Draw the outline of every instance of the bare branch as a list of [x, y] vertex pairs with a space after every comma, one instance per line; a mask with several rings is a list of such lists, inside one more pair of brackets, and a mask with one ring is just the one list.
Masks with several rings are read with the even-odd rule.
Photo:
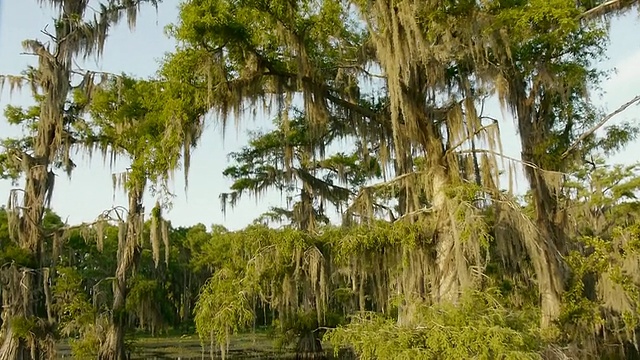
[[467, 141], [471, 140], [482, 132], [487, 130], [489, 128], [498, 126], [498, 124], [497, 119], [496, 121], [490, 124], [483, 126], [475, 131], [473, 134], [471, 134], [458, 142], [452, 146], [447, 150], [447, 154], [453, 151], [462, 145]]
[[490, 150], [484, 149], [477, 149], [475, 150], [462, 150], [458, 153], [484, 153], [489, 154], [503, 158], [512, 161], [519, 163], [523, 165], [534, 169], [538, 171], [549, 173], [553, 173], [561, 175], [568, 175], [562, 172], [549, 170], [544, 169], [530, 162], [508, 156], [498, 152]]
[[376, 74], [371, 72], [362, 66], [357, 64], [354, 64], [350, 65], [340, 65], [334, 68], [349, 69], [355, 69], [363, 73], [368, 76], [381, 79], [387, 79], [387, 76], [380, 74]]
[[636, 97], [619, 107], [618, 109], [604, 117], [600, 122], [590, 129], [581, 135], [576, 142], [575, 142], [561, 155], [561, 159], [566, 158], [579, 144], [581, 142], [600, 128], [605, 125], [605, 123], [618, 114], [626, 110], [627, 108], [635, 103], [640, 101], [640, 95], [637, 95]]
[[48, 37], [55, 42], [57, 42], [57, 37], [53, 34], [49, 32], [48, 33], [47, 27], [48, 29], [49, 24], [46, 24], [44, 28], [40, 32], [46, 36]]
[[638, 3], [638, 0], [609, 0], [584, 12], [580, 16], [581, 19], [592, 19], [603, 16], [609, 15], [614, 12], [624, 10], [629, 8]]
[[433, 212], [433, 208], [431, 207], [424, 207], [417, 210], [406, 213], [401, 216], [395, 220], [395, 222], [399, 221], [408, 217], [415, 216], [413, 215], [418, 215], [424, 213], [428, 213]]

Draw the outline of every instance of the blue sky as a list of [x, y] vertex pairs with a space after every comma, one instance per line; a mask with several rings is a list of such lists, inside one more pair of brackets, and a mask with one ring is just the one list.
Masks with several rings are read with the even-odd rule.
[[[181, 173], [177, 172], [172, 187], [177, 196], [173, 202], [173, 207], [167, 215], [174, 225], [190, 226], [199, 222], [207, 225], [221, 224], [231, 229], [237, 229], [246, 225], [271, 206], [283, 204], [284, 199], [277, 193], [271, 193], [257, 200], [247, 197], [223, 217], [217, 195], [228, 190], [231, 182], [222, 176], [223, 170], [228, 164], [226, 155], [247, 143], [246, 131], [269, 128], [271, 119], [244, 119], [238, 131], [231, 125], [223, 142], [220, 126], [214, 121], [210, 121], [201, 143], [193, 154], [188, 193], [184, 192], [184, 183]], [[151, 77], [157, 69], [160, 58], [174, 47], [174, 41], [164, 35], [164, 27], [178, 18], [177, 2], [165, 1], [156, 11], [149, 7], [143, 8], [133, 33], [125, 25], [114, 28], [107, 41], [104, 56], [99, 62], [87, 61], [84, 65], [89, 69], [119, 73], [124, 72], [141, 77]], [[94, 220], [104, 209], [127, 204], [121, 191], [113, 192], [111, 174], [125, 170], [127, 162], [119, 162], [112, 170], [98, 156], [90, 160], [78, 154], [74, 157], [78, 166], [71, 181], [62, 173], [57, 177], [52, 206], [56, 212], [71, 223]], [[617, 68], [617, 73], [603, 84], [604, 95], [593, 100], [610, 112], [640, 93], [640, 42], [634, 34], [640, 34], [640, 21], [634, 13], [613, 21], [611, 42], [608, 52], [609, 59], [598, 66], [604, 69]], [[25, 39], [41, 37], [40, 30], [51, 21], [52, 14], [49, 8], [40, 9], [35, 0], [0, 0], [0, 74], [17, 74], [34, 61], [33, 57], [22, 54], [21, 42]], [[487, 108], [491, 115], [500, 119], [503, 144], [506, 155], [519, 158], [519, 142], [510, 115], [502, 113], [494, 101]], [[26, 105], [30, 103], [30, 94], [27, 88], [21, 93], [10, 94], [5, 88], [0, 96], [0, 106], [3, 110], [7, 104]], [[629, 163], [637, 161], [640, 153], [640, 142], [636, 142], [622, 153], [614, 157], [609, 161]], [[0, 137], [18, 135], [20, 130], [8, 126], [0, 113]], [[633, 120], [640, 116], [640, 107], [634, 106], [618, 117], [616, 121]], [[6, 204], [11, 185], [8, 181], [0, 181], [0, 205]], [[518, 184], [521, 188], [527, 184], [520, 180]], [[147, 201], [150, 206], [153, 199], [147, 196]]]

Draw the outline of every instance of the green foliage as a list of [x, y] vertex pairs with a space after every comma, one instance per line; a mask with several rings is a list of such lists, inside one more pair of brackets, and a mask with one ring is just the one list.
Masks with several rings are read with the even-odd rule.
[[379, 252], [386, 248], [396, 246], [405, 245], [411, 248], [422, 245], [429, 244], [433, 239], [432, 235], [434, 231], [433, 225], [428, 223], [420, 223], [398, 222], [391, 224], [385, 221], [377, 221], [375, 223], [354, 227], [342, 234], [333, 230], [328, 229], [325, 233], [327, 238], [336, 239], [335, 246], [335, 253], [338, 259], [347, 258], [353, 254], [368, 252]]
[[285, 1], [247, 1], [239, 3], [222, 0], [201, 0], [184, 3], [181, 7], [180, 24], [169, 27], [169, 32], [175, 37], [189, 44], [200, 45], [207, 49], [215, 49], [221, 46], [228, 46], [227, 62], [230, 70], [234, 70], [241, 74], [241, 64], [256, 51], [273, 65], [275, 71], [289, 71], [296, 74], [295, 54], [277, 46], [286, 40], [286, 32], [279, 31], [279, 25], [291, 33], [303, 35], [305, 49], [312, 59], [322, 64], [324, 68], [331, 68], [331, 61], [338, 61], [341, 49], [335, 46], [335, 40], [343, 41], [352, 39], [353, 35], [346, 30], [353, 22], [348, 17], [348, 13], [339, 1], [323, 1], [320, 6], [312, 1], [302, 1], [294, 5]]
[[305, 338], [317, 339], [321, 339], [325, 332], [325, 328], [333, 328], [345, 322], [345, 318], [336, 313], [329, 313], [325, 315], [324, 321], [324, 325], [318, 322], [316, 311], [304, 311], [300, 310], [292, 316], [287, 318], [282, 321], [275, 319], [272, 324], [274, 331], [275, 343], [275, 347], [283, 350], [287, 348], [294, 348], [299, 347], [301, 351], [309, 350], [303, 348], [302, 344]]
[[17, 266], [21, 267], [32, 268], [35, 266], [36, 262], [33, 255], [28, 251], [19, 247], [19, 246], [14, 243], [8, 241], [3, 243], [0, 252], [0, 261], [4, 264], [9, 264], [13, 263]]
[[95, 310], [84, 290], [83, 282], [80, 271], [70, 267], [59, 267], [57, 271], [56, 283], [53, 288], [53, 295], [55, 303], [55, 309], [59, 316], [59, 323], [61, 333], [66, 336], [85, 335], [87, 329], [94, 325]]
[[54, 309], [58, 316], [58, 327], [61, 335], [70, 339], [70, 345], [73, 355], [80, 358], [91, 356], [95, 356], [98, 352], [100, 341], [98, 330], [95, 326], [96, 324], [97, 310], [92, 304], [83, 284], [82, 274], [77, 270], [71, 267], [59, 267], [57, 270], [56, 282], [53, 288]]
[[37, 121], [40, 115], [40, 106], [31, 106], [25, 109], [25, 108], [9, 105], [5, 108], [4, 115], [10, 125], [25, 125], [25, 128], [28, 128], [32, 130], [36, 129], [33, 127], [37, 125]]
[[160, 180], [167, 180], [169, 172], [177, 167], [182, 146], [181, 132], [175, 130], [170, 114], [165, 114], [166, 109], [164, 106], [167, 100], [162, 83], [157, 81], [142, 81], [123, 76], [113, 80], [109, 87], [102, 88], [94, 94], [91, 103], [91, 115], [94, 120], [92, 125], [95, 129], [89, 136], [88, 142], [106, 152], [108, 148], [115, 154], [123, 154], [132, 160], [132, 171], [128, 178], [132, 184], [145, 183], [147, 178], [153, 181]]
[[353, 347], [360, 359], [461, 359], [466, 358], [489, 359], [541, 359], [541, 353], [545, 344], [539, 332], [531, 327], [536, 318], [534, 314], [503, 308], [499, 295], [494, 291], [485, 290], [484, 292], [470, 293], [456, 306], [446, 305], [421, 308], [418, 315], [420, 327], [406, 327], [398, 326], [395, 321], [374, 313], [355, 316], [349, 325], [329, 331], [326, 336], [333, 346], [336, 352], [342, 347]]
[[202, 288], [195, 309], [196, 314], [195, 318], [196, 328], [202, 342], [215, 341], [223, 347], [229, 340], [229, 336], [246, 328], [253, 322], [254, 316], [253, 309], [251, 305], [251, 289], [248, 289], [246, 283], [239, 279], [234, 272], [228, 269], [220, 269], [214, 275]]
[[575, 217], [581, 221], [577, 230], [579, 235], [596, 236], [610, 236], [612, 229], [616, 226], [626, 227], [634, 222], [638, 215], [638, 209], [637, 195], [640, 188], [640, 180], [638, 176], [639, 164], [634, 164], [626, 166], [621, 165], [607, 166], [602, 158], [595, 158], [587, 164], [574, 172], [565, 185], [567, 198], [573, 201], [570, 205], [570, 210]]
[[86, 334], [80, 339], [70, 339], [69, 343], [72, 353], [74, 357], [79, 359], [86, 358], [92, 358], [97, 356], [100, 345], [100, 339], [95, 332], [90, 333]]
[[224, 193], [220, 196], [224, 212], [227, 204], [233, 206], [247, 193], [257, 197], [269, 190], [277, 190], [288, 199], [288, 209], [272, 208], [270, 212], [262, 216], [261, 220], [280, 222], [285, 219], [292, 225], [307, 230], [315, 228], [314, 223], [328, 223], [324, 207], [327, 202], [331, 204], [337, 209], [348, 205], [348, 201], [366, 181], [381, 175], [380, 163], [373, 157], [363, 161], [360, 156], [361, 149], [357, 149], [350, 154], [339, 152], [328, 154], [328, 149], [333, 143], [350, 135], [350, 130], [345, 128], [341, 118], [333, 118], [323, 126], [311, 127], [308, 120], [301, 115], [289, 120], [279, 118], [275, 121], [276, 129], [270, 132], [254, 134], [248, 145], [238, 152], [231, 153], [230, 157], [236, 164], [225, 169], [222, 174], [234, 180], [230, 193]]
[[[566, 184], [566, 195], [570, 202], [569, 212], [577, 222], [575, 247], [566, 258], [572, 274], [567, 291], [564, 296], [562, 314], [560, 321], [563, 341], [591, 349], [595, 353], [611, 356], [628, 342], [633, 342], [638, 321], [638, 306], [640, 302], [640, 278], [636, 276], [639, 256], [638, 249], [638, 208], [637, 193], [640, 188], [637, 174], [638, 166], [606, 166], [603, 159], [597, 157], [589, 164], [579, 169]], [[597, 329], [607, 335], [601, 338], [595, 335], [593, 329]]]
[[[640, 308], [640, 278], [636, 275], [640, 251], [640, 229], [635, 223], [632, 227], [614, 229], [611, 238], [587, 237], [582, 238], [582, 243], [585, 249], [581, 252], [575, 251], [571, 252], [568, 258], [568, 263], [573, 272], [572, 281], [569, 290], [565, 295], [563, 313], [560, 321], [568, 329], [564, 332], [567, 342], [587, 343], [591, 342], [603, 343], [595, 346], [606, 354], [607, 348], [614, 349], [628, 341], [634, 342], [635, 332], [640, 322], [639, 312]], [[612, 337], [598, 341], [587, 329], [600, 328], [606, 333]]]
[[38, 317], [16, 317], [11, 319], [14, 336], [22, 340], [26, 341], [30, 341], [34, 335], [37, 331], [38, 327]]
[[[214, 268], [220, 264], [218, 262], [220, 258], [224, 259], [225, 251], [218, 251], [215, 247], [217, 246], [211, 240], [213, 236], [223, 234], [227, 232], [227, 230], [221, 227], [212, 231], [213, 234], [209, 233], [203, 224], [199, 224], [186, 229], [185, 237], [185, 247], [190, 249], [190, 255], [188, 259], [190, 269], [196, 272], [199, 272], [208, 268]], [[215, 248], [205, 249], [205, 247], [213, 246]], [[211, 256], [217, 253], [217, 256], [213, 257]]]
[[[496, 14], [494, 29], [508, 29], [511, 44], [515, 45], [517, 51], [514, 55], [521, 66], [525, 67], [526, 71], [535, 71], [534, 64], [546, 62], [567, 53], [572, 55], [578, 64], [585, 61], [594, 54], [601, 54], [603, 50], [603, 41], [607, 31], [599, 24], [590, 24], [584, 27], [580, 22], [579, 17], [581, 10], [575, 6], [574, 2], [563, 0], [544, 1], [539, 0], [514, 2], [510, 4], [494, 3], [489, 11]], [[552, 65], [567, 69], [571, 68], [579, 73], [585, 73], [584, 69], [579, 66], [571, 66], [571, 60], [567, 62], [558, 62]], [[489, 28], [484, 31], [494, 30]]]
[[12, 264], [14, 264], [19, 267], [34, 268], [36, 264], [36, 260], [33, 255], [18, 245], [10, 235], [8, 214], [6, 208], [0, 206], [0, 263], [3, 267]]
[[126, 309], [130, 315], [135, 315], [139, 322], [139, 328], [142, 330], [151, 329], [153, 335], [158, 330], [162, 330], [172, 318], [170, 313], [163, 312], [166, 302], [162, 299], [168, 294], [157, 279], [144, 277], [145, 274], [139, 274], [130, 281], [130, 286], [126, 301]]

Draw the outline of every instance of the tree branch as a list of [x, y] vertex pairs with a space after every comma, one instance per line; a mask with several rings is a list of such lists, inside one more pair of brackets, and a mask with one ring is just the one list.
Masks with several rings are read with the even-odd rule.
[[470, 153], [484, 153], [489, 154], [503, 158], [512, 161], [519, 163], [523, 165], [534, 169], [538, 171], [541, 171], [549, 173], [554, 173], [562, 175], [568, 175], [562, 172], [544, 169], [538, 166], [531, 162], [526, 161], [505, 155], [501, 153], [495, 151], [484, 149], [477, 149], [475, 150], [462, 150], [457, 152], [461, 154], [465, 153], [469, 154]]
[[471, 140], [482, 132], [492, 127], [497, 127], [498, 125], [497, 119], [496, 121], [490, 124], [481, 127], [474, 132], [474, 133], [467, 136], [449, 148], [446, 152], [449, 153], [453, 151], [468, 141]]
[[632, 6], [639, 1], [637, 0], [609, 0], [586, 11], [581, 14], [578, 18], [585, 19], [591, 19], [602, 16], [605, 16], [617, 10], [621, 10]]
[[590, 129], [581, 135], [576, 142], [575, 142], [561, 155], [561, 159], [565, 159], [579, 144], [581, 142], [600, 128], [605, 125], [605, 123], [618, 114], [626, 110], [627, 108], [635, 103], [640, 101], [640, 95], [637, 95], [636, 97], [619, 107], [618, 109], [604, 117], [600, 122]]

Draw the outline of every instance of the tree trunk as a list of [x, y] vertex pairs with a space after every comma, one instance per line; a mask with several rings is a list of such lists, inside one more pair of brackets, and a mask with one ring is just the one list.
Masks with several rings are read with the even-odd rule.
[[549, 176], [545, 176], [546, 169], [541, 157], [539, 148], [546, 142], [545, 123], [548, 119], [543, 116], [548, 110], [549, 102], [544, 97], [540, 100], [539, 111], [535, 109], [533, 95], [526, 97], [521, 87], [516, 87], [520, 92], [517, 103], [516, 112], [522, 148], [522, 159], [525, 164], [525, 174], [529, 183], [535, 209], [535, 221], [537, 229], [537, 241], [533, 243], [527, 242], [525, 246], [533, 263], [538, 283], [541, 305], [541, 328], [547, 328], [559, 317], [565, 280], [561, 252], [564, 246], [564, 234], [556, 221], [558, 212], [556, 195], [552, 192], [554, 185], [550, 183]]
[[321, 341], [316, 331], [307, 331], [299, 337], [296, 347], [296, 360], [311, 359], [325, 359]]
[[[13, 235], [20, 247], [28, 253], [32, 261], [33, 268], [20, 267], [24, 264], [13, 264], [9, 267], [2, 270], [3, 274], [3, 296], [2, 327], [0, 334], [2, 345], [0, 349], [0, 360], [9, 359], [28, 359], [55, 358], [54, 348], [47, 345], [45, 340], [47, 332], [46, 321], [47, 314], [43, 311], [47, 306], [38, 306], [37, 302], [43, 298], [40, 294], [44, 283], [40, 274], [43, 262], [41, 248], [43, 237], [41, 225], [48, 193], [52, 190], [52, 183], [53, 173], [47, 171], [50, 153], [48, 149], [35, 150], [34, 154], [37, 158], [22, 154], [28, 159], [29, 167], [26, 173], [26, 183], [21, 211], [17, 209], [18, 205], [13, 203], [13, 208], [9, 209], [16, 218], [17, 233]], [[25, 321], [34, 322], [28, 334], [17, 334], [13, 327], [16, 321]], [[53, 141], [40, 132], [37, 140], [49, 144]]]
[[433, 178], [433, 210], [437, 217], [444, 220], [438, 222], [438, 228], [436, 248], [436, 258], [435, 262], [436, 268], [435, 301], [439, 303], [446, 302], [455, 302], [458, 300], [460, 293], [459, 273], [457, 268], [456, 249], [456, 239], [451, 227], [457, 225], [450, 222], [446, 201], [445, 187], [447, 183], [444, 171], [435, 170]]
[[13, 329], [9, 326], [6, 333], [4, 335], [4, 340], [0, 349], [0, 358], [8, 360], [19, 360], [38, 359], [38, 353], [37, 349], [34, 357], [32, 357], [32, 353], [28, 345], [25, 341], [21, 339], [13, 333]]
[[[4, 271], [3, 278], [9, 276], [8, 282], [3, 280], [3, 309], [2, 316], [3, 320], [2, 329], [2, 342], [0, 346], [0, 359], [5, 360], [12, 360], [17, 359], [21, 360], [34, 359], [38, 359], [42, 353], [38, 347], [36, 342], [29, 345], [24, 337], [27, 334], [19, 334], [14, 331], [14, 321], [20, 321], [20, 319], [29, 319], [32, 315], [31, 287], [29, 286], [32, 282], [32, 274], [28, 272], [23, 272], [13, 265]], [[25, 287], [21, 287], [19, 283], [24, 273]]]
[[[15, 359], [23, 360], [32, 359], [55, 359], [55, 345], [49, 334], [49, 327], [54, 319], [47, 319], [44, 313], [45, 304], [38, 304], [34, 297], [39, 290], [39, 286], [42, 282], [43, 277], [33, 273], [33, 269], [21, 268], [12, 265], [2, 271], [2, 300], [3, 304], [2, 319], [2, 329], [0, 333], [0, 359], [4, 360]], [[19, 334], [15, 328], [19, 329]]]
[[144, 188], [144, 183], [142, 186], [135, 184], [129, 191], [129, 209], [126, 226], [126, 233], [124, 237], [120, 236], [118, 240], [118, 250], [117, 257], [118, 263], [113, 287], [114, 297], [109, 327], [105, 341], [102, 345], [99, 354], [99, 360], [125, 360], [127, 357], [124, 343], [126, 315], [126, 297], [128, 292], [127, 283], [127, 276], [129, 272], [133, 267], [136, 261], [136, 256], [138, 244], [138, 237], [143, 230], [142, 225], [143, 208], [142, 207], [142, 199]]
[[[563, 237], [561, 230], [557, 225], [555, 219], [557, 211], [556, 206], [556, 200], [544, 178], [537, 169], [529, 167], [525, 170], [529, 179], [536, 212], [536, 223], [538, 231], [538, 240], [535, 244], [527, 243], [527, 249], [532, 260], [537, 277], [541, 304], [541, 328], [547, 328], [560, 316], [562, 297], [564, 289], [564, 281], [563, 262], [560, 250]], [[531, 163], [536, 164], [535, 159], [524, 159]]]
[[126, 360], [126, 353], [124, 339], [124, 328], [123, 323], [119, 322], [112, 322], [109, 326], [105, 341], [103, 344], [100, 355], [99, 354], [99, 359], [106, 360], [108, 359], [113, 360], [117, 359], [120, 360]]

